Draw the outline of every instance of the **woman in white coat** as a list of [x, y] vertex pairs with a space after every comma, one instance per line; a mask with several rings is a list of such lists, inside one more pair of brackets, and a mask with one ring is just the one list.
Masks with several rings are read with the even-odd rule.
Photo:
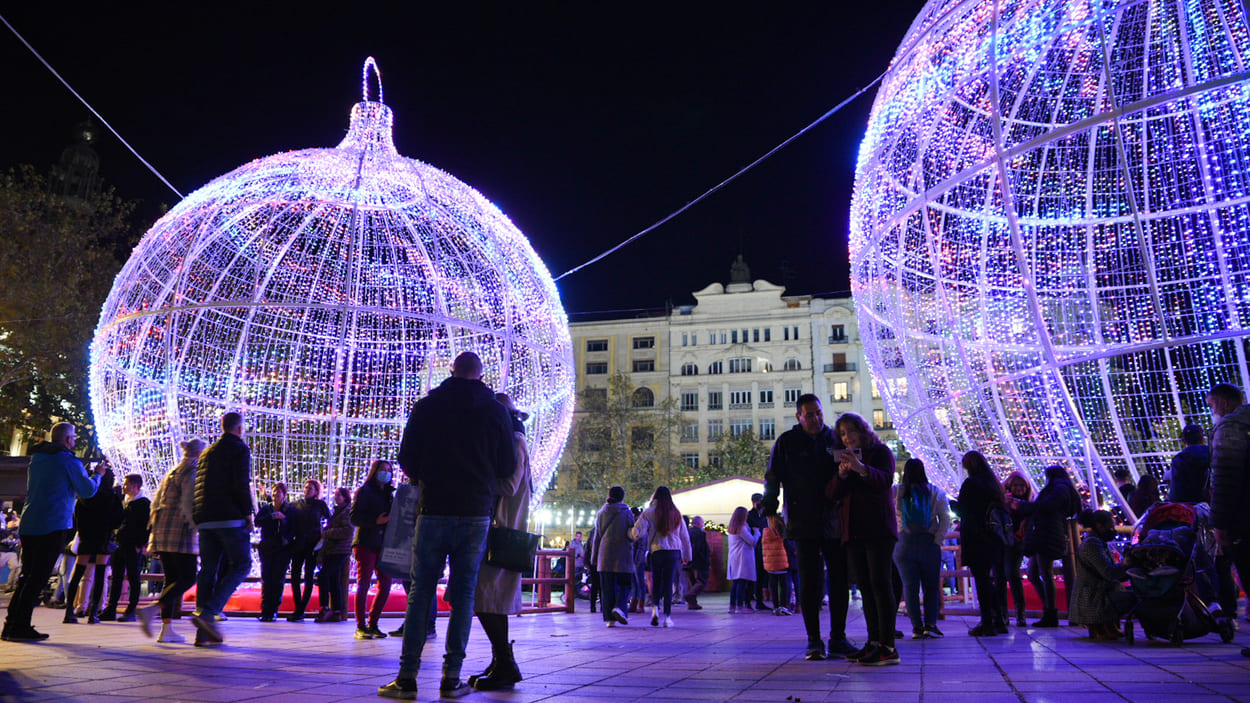
[[[509, 689], [522, 679], [509, 642], [508, 616], [522, 611], [521, 586], [521, 573], [503, 569], [483, 563], [480, 568], [474, 602], [475, 613], [492, 646], [492, 661], [484, 673], [468, 678], [468, 684], [478, 691]], [[508, 394], [498, 393], [495, 398], [508, 409], [513, 423], [515, 452], [517, 459], [517, 468], [507, 479], [502, 479], [496, 487], [499, 500], [494, 516], [502, 526], [525, 531], [528, 526], [529, 507], [532, 491], [530, 467], [523, 423], [529, 414], [517, 410]]]
[[729, 552], [727, 563], [727, 579], [732, 582], [729, 613], [750, 613], [755, 611], [750, 604], [750, 596], [752, 585], [757, 579], [754, 548], [761, 535], [760, 530], [749, 526], [747, 522], [748, 512], [746, 508], [739, 506], [733, 513], [727, 529], [728, 534]]

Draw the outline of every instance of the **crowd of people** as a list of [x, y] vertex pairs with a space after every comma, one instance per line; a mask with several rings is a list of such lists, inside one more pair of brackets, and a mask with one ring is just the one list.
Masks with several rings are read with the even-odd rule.
[[[182, 442], [182, 456], [149, 499], [138, 474], [125, 475], [119, 487], [106, 461], [85, 465], [73, 454], [75, 426], [60, 422], [32, 453], [24, 512], [6, 517], [5, 536], [18, 532], [22, 564], [3, 629], [3, 640], [25, 642], [47, 639], [31, 625], [31, 614], [58, 558], [67, 551], [63, 622], [136, 621], [162, 644], [186, 642], [174, 628], [186, 591], [195, 584], [195, 646], [221, 645], [223, 610], [251, 568], [253, 526], [260, 528], [261, 622], [275, 622], [289, 582], [293, 622], [304, 621], [317, 585], [317, 623], [346, 620], [348, 556], [356, 561], [356, 639], [385, 638], [378, 622], [392, 588], [392, 575], [380, 565], [388, 523], [395, 512], [397, 468], [417, 491], [411, 568], [403, 582], [407, 603], [397, 677], [378, 689], [381, 697], [414, 699], [422, 649], [432, 632], [436, 583], [447, 572], [446, 601], [451, 607], [439, 695], [508, 688], [523, 680], [509, 637], [508, 616], [521, 612], [521, 574], [496, 562], [488, 550], [491, 529], [526, 530], [532, 490], [523, 412], [483, 383], [481, 360], [469, 352], [457, 357], [450, 377], [415, 405], [405, 428], [397, 461], [375, 460], [356, 492], [337, 486], [327, 503], [322, 483], [310, 478], [295, 501], [280, 481], [258, 502], [240, 413], [222, 415], [222, 435], [210, 445], [198, 438]], [[1141, 596], [1122, 587], [1130, 570], [1116, 549], [1118, 515], [1086, 505], [1065, 466], [1049, 466], [1039, 490], [1023, 472], [1011, 471], [1001, 483], [984, 454], [969, 450], [960, 462], [967, 476], [953, 497], [929, 480], [922, 460], [909, 459], [896, 479], [895, 456], [860, 416], [846, 412], [828, 427], [818, 397], [808, 394], [796, 400], [796, 425], [776, 439], [765, 471], [763, 492], [733, 511], [726, 530], [726, 574], [731, 615], [766, 610], [780, 616], [801, 614], [808, 661], [839, 657], [868, 667], [899, 664], [897, 615], [903, 601], [914, 639], [939, 639], [944, 545], [957, 533], [960, 553], [975, 585], [980, 618], [968, 635], [994, 637], [1016, 627], [1054, 628], [1060, 625], [1054, 566], [1071, 555], [1076, 587], [1069, 595], [1068, 620], [1101, 641], [1123, 637], [1118, 625]], [[652, 627], [674, 628], [674, 600], [696, 611], [711, 574], [711, 552], [701, 516], [683, 517], [666, 486], [657, 486], [644, 507], [630, 508], [623, 487], [612, 486], [585, 542], [578, 533], [572, 547], [576, 568], [591, 574], [591, 610], [598, 601], [607, 628], [622, 626], [648, 605]], [[1130, 519], [1140, 519], [1162, 505], [1208, 504], [1213, 538], [1211, 612], [1235, 618], [1238, 590], [1232, 573], [1250, 574], [1250, 475], [1246, 474], [1250, 411], [1239, 388], [1219, 383], [1206, 397], [1215, 422], [1207, 444], [1200, 426], [1187, 425], [1163, 487], [1152, 475], [1133, 483], [1116, 476]], [[471, 619], [475, 616], [490, 641], [492, 658], [484, 672], [461, 680]], [[143, 558], [159, 562], [164, 587], [154, 604], [138, 608]], [[866, 629], [862, 647], [849, 638], [846, 626], [852, 583], [861, 595]], [[1027, 560], [1027, 577], [1041, 604], [1041, 619], [1027, 623], [1022, 568]], [[1071, 544], [1073, 518], [1087, 530], [1079, 545]]]

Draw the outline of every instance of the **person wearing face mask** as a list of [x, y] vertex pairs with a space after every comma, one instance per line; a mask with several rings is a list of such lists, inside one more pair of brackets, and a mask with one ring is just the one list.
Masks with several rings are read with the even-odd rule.
[[1211, 521], [1219, 550], [1216, 560], [1216, 570], [1220, 578], [1221, 608], [1227, 617], [1236, 617], [1237, 591], [1232, 579], [1232, 568], [1236, 568], [1243, 584], [1250, 582], [1250, 511], [1246, 508], [1250, 501], [1250, 405], [1246, 405], [1244, 393], [1233, 384], [1221, 383], [1212, 387], [1206, 397], [1206, 403], [1211, 410], [1214, 423], [1210, 436], [1211, 486]]
[[[373, 462], [368, 476], [356, 494], [350, 508], [350, 522], [358, 528], [352, 545], [357, 565], [357, 587], [355, 610], [357, 625], [355, 639], [380, 639], [388, 636], [378, 628], [378, 623], [390, 593], [393, 578], [377, 568], [393, 501], [393, 466], [389, 461], [379, 460]], [[377, 592], [371, 609], [366, 608], [369, 586], [375, 571], [377, 578]]]
[[323, 544], [320, 554], [321, 565], [317, 574], [319, 610], [314, 621], [321, 623], [342, 621], [346, 612], [346, 592], [342, 572], [352, 549], [351, 545], [354, 531], [350, 518], [351, 495], [347, 488], [341, 487], [334, 492], [334, 507], [323, 534]]
[[1115, 562], [1108, 546], [1116, 537], [1114, 518], [1110, 512], [1102, 510], [1084, 510], [1079, 519], [1080, 524], [1089, 530], [1078, 552], [1076, 588], [1069, 617], [1072, 625], [1086, 625], [1091, 639], [1109, 641], [1123, 637], [1117, 623], [1129, 609], [1133, 600], [1132, 594], [1123, 590], [1121, 583], [1125, 577], [1126, 566]]

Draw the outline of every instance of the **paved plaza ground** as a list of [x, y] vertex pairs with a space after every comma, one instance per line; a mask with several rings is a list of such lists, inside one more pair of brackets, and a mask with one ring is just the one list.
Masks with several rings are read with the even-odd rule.
[[[1250, 660], [1238, 652], [1250, 643], [1250, 625], [1243, 620], [1234, 645], [1223, 644], [1213, 635], [1175, 647], [1138, 640], [1136, 646], [1087, 642], [1078, 628], [1015, 630], [1010, 635], [978, 640], [965, 634], [974, 617], [953, 615], [942, 622], [945, 640], [900, 641], [901, 665], [870, 669], [841, 661], [805, 662], [801, 618], [768, 614], [728, 615], [724, 595], [709, 597], [703, 611], [674, 610], [675, 629], [651, 628], [643, 615], [634, 615], [629, 626], [609, 629], [579, 601], [577, 613], [528, 615], [510, 620], [524, 681], [513, 692], [471, 693], [463, 701], [539, 701], [631, 701], [870, 701], [874, 703], [946, 701], [977, 703], [1143, 701], [1197, 703], [1250, 700]], [[227, 645], [213, 649], [158, 644], [143, 637], [136, 624], [63, 625], [60, 611], [38, 608], [34, 625], [52, 636], [42, 644], [0, 643], [0, 701], [251, 701], [309, 703], [378, 700], [375, 688], [394, 677], [400, 644], [398, 639], [354, 641], [352, 623], [262, 623], [239, 616], [222, 625]], [[436, 700], [446, 619], [440, 618], [438, 638], [424, 651], [419, 700]], [[489, 642], [475, 622], [463, 675], [480, 672], [489, 661]], [[849, 627], [852, 638], [863, 639], [863, 618], [855, 602]], [[383, 630], [397, 627], [398, 619], [383, 621]], [[905, 617], [899, 617], [899, 628], [911, 632]], [[180, 630], [191, 635], [191, 625], [183, 619]]]

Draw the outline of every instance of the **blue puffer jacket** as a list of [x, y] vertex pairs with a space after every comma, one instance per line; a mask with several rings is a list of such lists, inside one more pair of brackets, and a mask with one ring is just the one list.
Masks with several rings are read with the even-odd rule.
[[47, 535], [55, 531], [72, 529], [73, 515], [76, 497], [89, 498], [95, 495], [100, 483], [100, 475], [86, 472], [81, 461], [68, 449], [62, 445], [44, 441], [34, 447], [28, 471], [26, 504], [23, 509], [18, 531], [20, 535], [29, 536]]

